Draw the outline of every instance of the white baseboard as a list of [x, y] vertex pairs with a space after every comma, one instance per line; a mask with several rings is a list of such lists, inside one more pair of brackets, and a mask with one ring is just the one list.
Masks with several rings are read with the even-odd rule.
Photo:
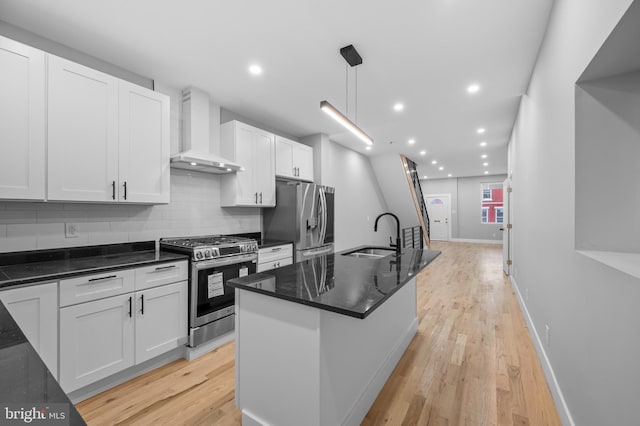
[[469, 239], [453, 238], [448, 241], [453, 242], [472, 243], [485, 244], [495, 244], [500, 245], [504, 242], [501, 240], [496, 240], [474, 239]]
[[546, 353], [541, 339], [536, 329], [514, 277], [510, 275], [510, 279], [516, 294], [521, 310], [522, 311], [535, 347], [537, 354], [550, 389], [560, 417], [563, 425], [575, 426], [574, 422], [561, 390], [549, 359]]
[[340, 424], [343, 425], [359, 425], [362, 421], [368, 412], [403, 355], [418, 330], [418, 319], [416, 318], [411, 324], [406, 333], [398, 340], [396, 345], [390, 352], [386, 360], [380, 366], [368, 383], [364, 391], [356, 401]]

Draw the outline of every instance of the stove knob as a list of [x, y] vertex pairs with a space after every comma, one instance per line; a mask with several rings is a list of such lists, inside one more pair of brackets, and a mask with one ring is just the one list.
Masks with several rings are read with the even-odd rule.
[[206, 249], [204, 252], [204, 257], [207, 258], [211, 258], [212, 256], [211, 251], [210, 249]]
[[200, 251], [196, 251], [195, 253], [195, 257], [198, 261], [199, 260], [203, 259], [203, 253]]

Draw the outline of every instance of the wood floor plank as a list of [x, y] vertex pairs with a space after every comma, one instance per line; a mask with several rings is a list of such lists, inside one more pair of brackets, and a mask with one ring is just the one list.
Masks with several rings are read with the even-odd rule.
[[[561, 424], [547, 384], [510, 282], [502, 273], [502, 251], [499, 245], [433, 242], [433, 248], [441, 250], [443, 254], [418, 276], [417, 291], [418, 332], [363, 421], [362, 425], [536, 425], [553, 426]], [[81, 403], [76, 406], [89, 425], [241, 425], [241, 414], [234, 405], [235, 346], [232, 342], [191, 362], [180, 360], [132, 380]]]

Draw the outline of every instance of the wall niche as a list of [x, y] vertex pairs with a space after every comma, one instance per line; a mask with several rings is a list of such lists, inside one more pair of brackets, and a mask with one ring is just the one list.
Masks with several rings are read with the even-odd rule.
[[631, 5], [577, 81], [575, 87], [575, 248], [579, 253], [636, 277], [640, 278], [640, 1], [636, 0]]

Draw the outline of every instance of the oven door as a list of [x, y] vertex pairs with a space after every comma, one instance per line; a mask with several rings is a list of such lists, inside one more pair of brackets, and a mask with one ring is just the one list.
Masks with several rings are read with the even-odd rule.
[[231, 259], [217, 259], [213, 261], [193, 262], [190, 295], [190, 328], [198, 327], [234, 313], [234, 288], [228, 287], [226, 283], [230, 279], [248, 275], [256, 272], [257, 254], [248, 254], [250, 255], [235, 256]]

